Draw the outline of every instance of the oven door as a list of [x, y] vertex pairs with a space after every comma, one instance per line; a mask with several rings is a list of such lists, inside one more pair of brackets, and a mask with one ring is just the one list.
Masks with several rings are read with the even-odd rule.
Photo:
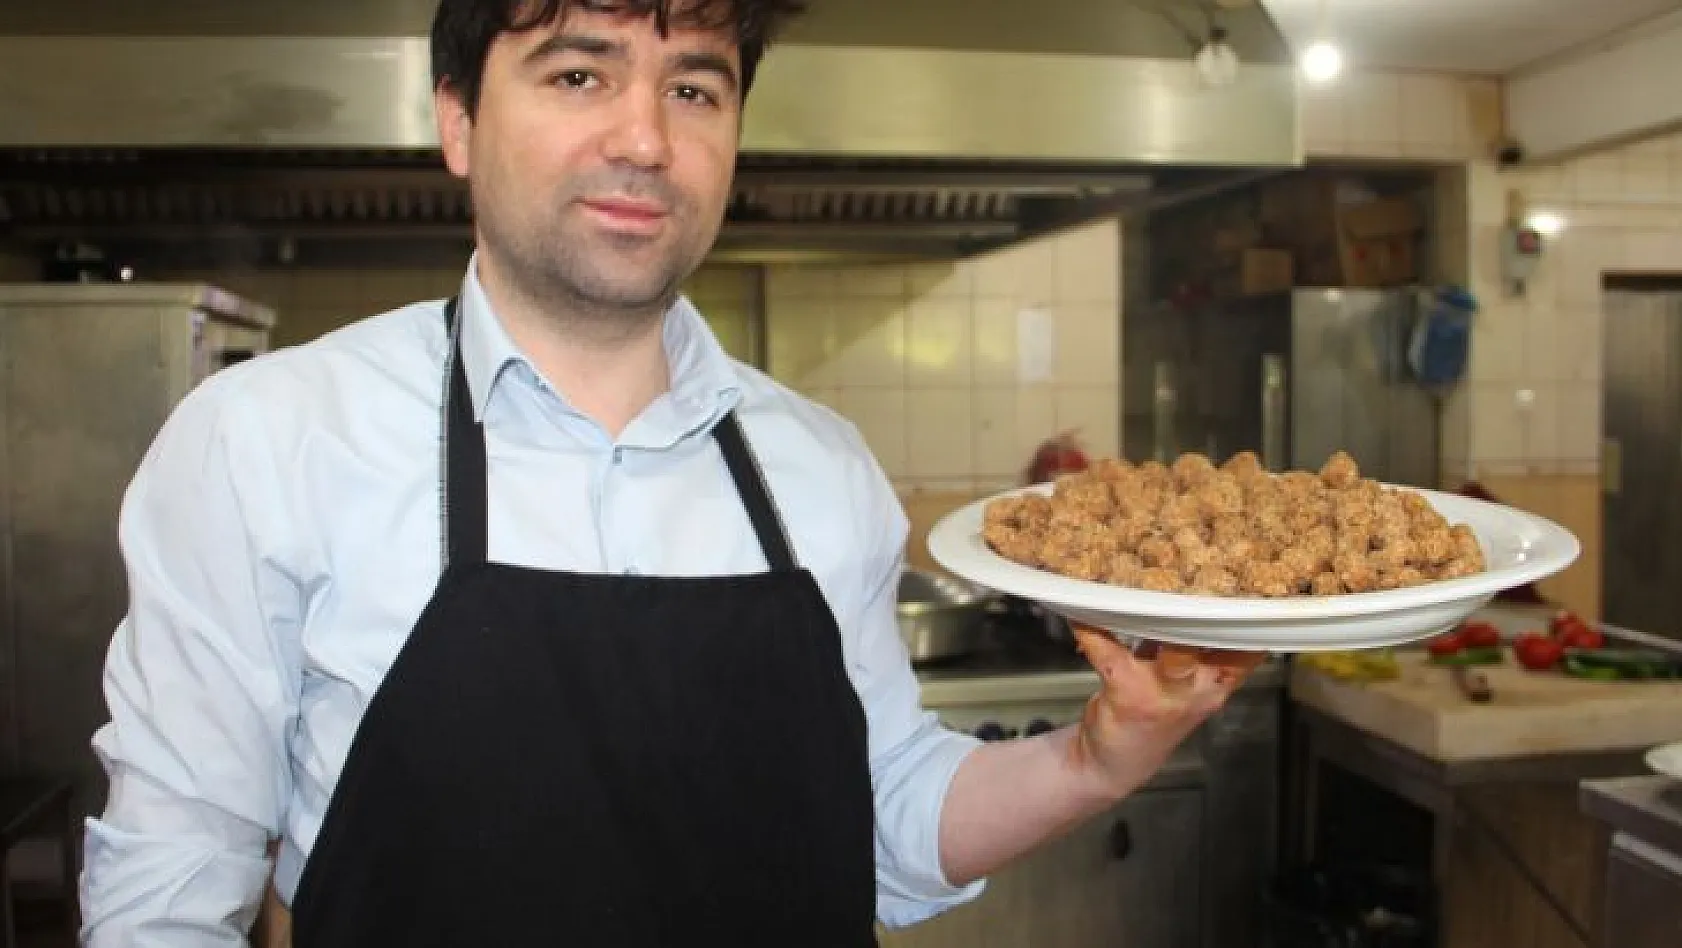
[[883, 948], [1117, 948], [1197, 948], [1201, 942], [1204, 789], [1194, 786], [1139, 791], [1111, 811], [1084, 824], [1068, 836], [1047, 845], [991, 879], [982, 898], [915, 927], [879, 935]]

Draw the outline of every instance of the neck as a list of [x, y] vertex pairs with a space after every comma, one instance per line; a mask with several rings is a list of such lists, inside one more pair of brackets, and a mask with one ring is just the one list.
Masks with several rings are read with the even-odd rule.
[[501, 277], [494, 265], [481, 256], [478, 266], [478, 279], [504, 329], [545, 380], [581, 412], [594, 420], [615, 438], [659, 396], [670, 388], [669, 370], [663, 340], [665, 305], [642, 312], [595, 312], [584, 306], [538, 301]]

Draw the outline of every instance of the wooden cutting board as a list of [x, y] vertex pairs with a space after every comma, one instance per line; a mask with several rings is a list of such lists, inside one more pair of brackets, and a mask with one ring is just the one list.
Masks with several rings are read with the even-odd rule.
[[1400, 678], [1387, 682], [1361, 683], [1343, 681], [1294, 664], [1289, 692], [1294, 700], [1421, 754], [1444, 762], [1644, 748], [1682, 740], [1682, 682], [1593, 682], [1558, 674], [1527, 672], [1509, 654], [1507, 664], [1477, 669], [1488, 678], [1496, 697], [1488, 704], [1474, 703], [1457, 688], [1448, 669], [1429, 665], [1424, 651], [1399, 652]]

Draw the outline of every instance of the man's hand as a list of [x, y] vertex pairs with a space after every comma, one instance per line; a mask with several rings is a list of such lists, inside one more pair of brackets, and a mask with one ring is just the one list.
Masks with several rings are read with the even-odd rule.
[[1087, 705], [1082, 723], [1032, 738], [991, 743], [973, 750], [957, 770], [943, 807], [940, 834], [942, 865], [949, 880], [959, 885], [986, 876], [1099, 813], [1147, 783], [1191, 732], [1221, 705], [1265, 656], [1164, 647], [1135, 654], [1106, 632], [1077, 627], [1078, 644], [1100, 676], [1103, 686]]
[[1101, 677], [1102, 689], [1089, 702], [1070, 752], [1076, 770], [1089, 776], [1105, 794], [1118, 798], [1138, 788], [1167, 761], [1173, 750], [1218, 709], [1267, 655], [1152, 644], [1135, 653], [1107, 632], [1077, 624], [1073, 627], [1080, 649]]

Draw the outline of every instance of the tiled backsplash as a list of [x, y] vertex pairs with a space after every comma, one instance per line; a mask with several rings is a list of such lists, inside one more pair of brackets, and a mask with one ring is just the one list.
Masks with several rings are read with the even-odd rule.
[[984, 255], [953, 262], [857, 266], [783, 265], [768, 268], [766, 290], [770, 372], [779, 380], [848, 416], [859, 428], [883, 467], [902, 490], [973, 491], [1013, 484], [1040, 442], [1062, 430], [1077, 430], [1092, 453], [1116, 453], [1120, 420], [1121, 225], [1110, 218]]
[[[1467, 168], [1465, 197], [1471, 285], [1484, 307], [1475, 329], [1469, 382], [1451, 399], [1445, 420], [1445, 457], [1450, 473], [1483, 477], [1534, 474], [1592, 475], [1598, 470], [1601, 423], [1604, 315], [1600, 292], [1604, 274], [1621, 272], [1682, 273], [1682, 133], [1629, 146], [1622, 150], [1541, 169], [1502, 173], [1489, 162], [1475, 162]], [[1558, 212], [1568, 222], [1565, 231], [1552, 239], [1523, 296], [1508, 292], [1500, 276], [1499, 239], [1511, 190], [1518, 190], [1530, 207]]]

